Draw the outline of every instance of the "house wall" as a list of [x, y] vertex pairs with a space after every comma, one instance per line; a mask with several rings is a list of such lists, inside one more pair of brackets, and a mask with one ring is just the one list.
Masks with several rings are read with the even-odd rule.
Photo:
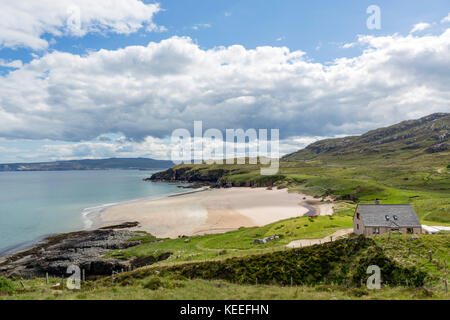
[[[363, 234], [367, 236], [370, 236], [374, 235], [373, 231], [373, 227], [365, 227]], [[393, 228], [385, 227], [379, 227], [380, 231], [380, 234], [388, 233]], [[421, 234], [422, 232], [422, 228], [420, 227], [414, 227], [413, 230], [413, 234]], [[405, 234], [409, 233], [407, 231], [408, 228], [404, 227], [403, 227], [401, 228], [399, 228], [400, 233]]]
[[[365, 228], [362, 220], [357, 218], [357, 213], [359, 212], [355, 212], [353, 219], [353, 229], [355, 234], [359, 235], [364, 234], [366, 228]], [[359, 225], [359, 230], [357, 226], [357, 225]]]

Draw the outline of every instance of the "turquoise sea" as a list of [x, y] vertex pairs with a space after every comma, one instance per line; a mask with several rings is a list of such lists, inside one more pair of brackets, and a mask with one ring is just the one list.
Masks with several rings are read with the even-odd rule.
[[92, 226], [92, 216], [105, 207], [123, 202], [147, 198], [159, 198], [174, 194], [183, 193], [182, 189], [177, 187], [181, 184], [145, 182], [141, 180], [152, 175], [155, 171], [109, 170], [104, 171], [66, 171], [44, 172], [0, 172], [0, 255], [24, 248], [48, 235], [85, 229]]

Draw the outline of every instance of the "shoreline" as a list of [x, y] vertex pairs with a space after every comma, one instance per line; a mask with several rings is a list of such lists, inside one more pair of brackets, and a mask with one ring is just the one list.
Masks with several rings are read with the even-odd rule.
[[[166, 201], [170, 202], [174, 200], [180, 203], [184, 201], [185, 197], [192, 196], [197, 196], [194, 201], [201, 201], [202, 195], [208, 192], [219, 193], [225, 194], [228, 191], [238, 190], [243, 193], [257, 191], [255, 192], [282, 193], [291, 197], [296, 198], [295, 202], [291, 202], [287, 208], [292, 212], [293, 208], [299, 211], [295, 214], [279, 215], [274, 215], [272, 219], [265, 219], [260, 223], [250, 217], [243, 215], [231, 208], [216, 210], [210, 208], [208, 213], [203, 212], [204, 219], [197, 219], [198, 225], [187, 228], [192, 230], [183, 230], [170, 234], [169, 238], [174, 238], [182, 236], [193, 236], [223, 233], [239, 229], [241, 227], [263, 226], [278, 221], [290, 218], [304, 216], [309, 216], [317, 214], [322, 215], [332, 214], [332, 209], [321, 213], [323, 207], [328, 206], [332, 207], [332, 203], [322, 203], [313, 197], [298, 193], [289, 193], [285, 190], [269, 190], [262, 188], [237, 187], [222, 189], [212, 189], [206, 186], [200, 188], [182, 192], [161, 196], [142, 198], [115, 203], [106, 204], [84, 209], [81, 213], [83, 219], [89, 220], [82, 229], [77, 229], [69, 232], [92, 231], [131, 221], [141, 222], [139, 227], [130, 228], [130, 230], [144, 230], [158, 237], [158, 233], [147, 223], [143, 223], [131, 215], [122, 219], [106, 219], [110, 211], [116, 209], [121, 210], [131, 205], [139, 206], [148, 204], [156, 206], [162, 201]], [[0, 263], [10, 257], [32, 249], [43, 244], [50, 238], [57, 236], [67, 234], [62, 232], [43, 235], [35, 239], [7, 247], [0, 251]], [[243, 211], [252, 211], [252, 208], [247, 208]], [[228, 201], [233, 202], [228, 195]], [[183, 220], [183, 214], [178, 219]], [[207, 216], [212, 214], [212, 219]], [[202, 208], [197, 207], [194, 211]], [[283, 210], [283, 207], [277, 209]], [[242, 225], [238, 226], [240, 221]]]
[[108, 208], [100, 213], [103, 226], [128, 221], [138, 221], [140, 226], [137, 230], [145, 231], [159, 238], [175, 238], [185, 236], [196, 236], [200, 235], [222, 233], [238, 229], [242, 227], [261, 227], [278, 221], [296, 217], [333, 214], [333, 202], [322, 202], [310, 196], [298, 193], [290, 193], [286, 190], [259, 188], [234, 187], [222, 189], [207, 189], [175, 195], [161, 199], [144, 200]]
[[[197, 189], [176, 193], [160, 196], [140, 198], [114, 203], [104, 204], [93, 207], [83, 209], [80, 214], [84, 225], [84, 227], [79, 229], [75, 229], [68, 232], [93, 231], [105, 227], [112, 225], [110, 224], [105, 224], [101, 217], [101, 213], [104, 211], [114, 207], [137, 202], [145, 201], [149, 201], [180, 196], [187, 194], [195, 193], [204, 191], [208, 189], [207, 187], [203, 187]], [[66, 234], [67, 232], [55, 232], [54, 233], [42, 235], [32, 240], [26, 241], [0, 249], [0, 263], [4, 260], [11, 256], [33, 249], [33, 248], [43, 244], [48, 239], [55, 236]]]

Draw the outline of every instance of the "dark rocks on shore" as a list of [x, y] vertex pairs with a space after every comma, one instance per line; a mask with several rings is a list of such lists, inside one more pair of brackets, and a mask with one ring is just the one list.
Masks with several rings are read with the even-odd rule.
[[264, 178], [260, 178], [254, 181], [237, 182], [227, 181], [226, 177], [231, 174], [242, 173], [248, 172], [234, 169], [212, 169], [204, 170], [201, 168], [179, 167], [175, 167], [164, 171], [153, 174], [150, 178], [143, 179], [144, 181], [153, 182], [191, 183], [192, 185], [185, 188], [199, 188], [207, 186], [207, 187], [214, 188], [250, 187], [251, 188], [264, 187], [273, 188], [276, 182], [284, 179], [284, 176], [280, 175]]
[[192, 170], [188, 167], [184, 167], [180, 168], [171, 168], [165, 171], [159, 172], [154, 174], [149, 178], [143, 181], [153, 181], [176, 182], [181, 182], [203, 184], [209, 184], [218, 182], [220, 178], [224, 176], [228, 171], [223, 169], [209, 170], [205, 171], [197, 170]]
[[[142, 266], [144, 262], [132, 260], [121, 260], [114, 258], [105, 258], [105, 256], [110, 250], [119, 249], [126, 249], [140, 244], [140, 241], [129, 241], [133, 238], [142, 236], [142, 233], [122, 229], [136, 227], [138, 223], [126, 223], [91, 231], [83, 231], [57, 235], [47, 238], [45, 242], [37, 245], [30, 249], [9, 256], [0, 263], [0, 276], [13, 277], [22, 277], [27, 278], [39, 276], [43, 277], [47, 273], [52, 276], [69, 276], [66, 273], [68, 267], [74, 265], [85, 271], [87, 277], [107, 275], [111, 275], [113, 271], [118, 272], [122, 270], [127, 270], [131, 267]], [[162, 260], [167, 259], [170, 253], [152, 259], [152, 261], [145, 261], [145, 264], [150, 264]]]

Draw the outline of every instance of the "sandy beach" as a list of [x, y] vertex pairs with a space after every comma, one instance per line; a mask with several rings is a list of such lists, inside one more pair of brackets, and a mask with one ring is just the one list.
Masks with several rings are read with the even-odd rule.
[[319, 215], [329, 215], [333, 213], [332, 203], [323, 203], [312, 197], [296, 193], [289, 193], [285, 190], [267, 190], [263, 188], [231, 188], [229, 189], [213, 189], [156, 200], [149, 200], [124, 204], [112, 207], [102, 212], [101, 217], [104, 225], [108, 225], [130, 221], [136, 221], [140, 223], [141, 229], [161, 238], [175, 238], [182, 235], [189, 236], [216, 233], [222, 233], [244, 227], [263, 226], [281, 220], [304, 215], [314, 208]]

